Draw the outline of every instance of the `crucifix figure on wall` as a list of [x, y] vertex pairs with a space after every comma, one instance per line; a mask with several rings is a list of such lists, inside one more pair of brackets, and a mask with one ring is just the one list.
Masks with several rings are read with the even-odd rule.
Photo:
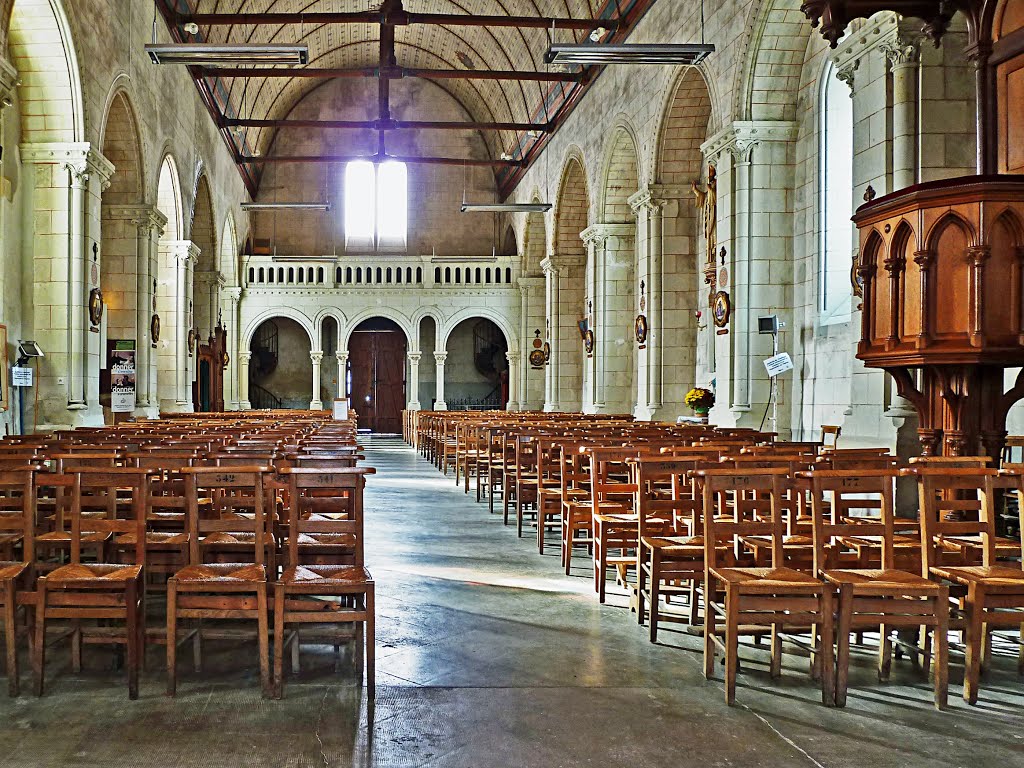
[[702, 218], [703, 231], [706, 243], [706, 259], [709, 264], [714, 265], [717, 249], [717, 191], [716, 170], [714, 165], [708, 164], [707, 186], [702, 190], [698, 181], [691, 181], [691, 190], [695, 198], [694, 206], [700, 210]]

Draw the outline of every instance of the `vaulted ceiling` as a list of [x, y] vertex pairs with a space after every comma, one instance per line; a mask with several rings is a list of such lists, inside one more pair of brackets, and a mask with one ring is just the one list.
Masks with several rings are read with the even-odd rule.
[[[601, 42], [621, 42], [655, 0], [288, 0], [156, 0], [174, 39], [184, 42], [239, 43], [303, 43], [309, 46], [309, 64], [271, 77], [266, 70], [189, 68], [212, 114], [218, 122], [251, 191], [255, 190], [277, 131], [288, 130], [284, 123], [295, 105], [328, 77], [374, 77], [380, 82], [380, 118], [387, 119], [389, 82], [402, 77], [427, 77], [446, 90], [464, 107], [472, 122], [465, 129], [483, 132], [500, 190], [507, 194], [597, 74], [596, 68], [562, 68], [545, 65], [544, 57], [554, 33], [555, 42], [585, 42], [596, 26], [609, 30]], [[199, 33], [190, 36], [184, 25], [198, 23]], [[386, 152], [387, 126], [380, 126]]]

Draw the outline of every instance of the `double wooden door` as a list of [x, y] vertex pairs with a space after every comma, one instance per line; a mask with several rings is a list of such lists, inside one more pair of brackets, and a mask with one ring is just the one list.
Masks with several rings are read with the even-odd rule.
[[349, 360], [351, 375], [351, 405], [358, 415], [359, 427], [380, 433], [402, 433], [402, 414], [406, 401], [405, 378], [406, 342], [404, 333], [397, 331], [355, 331], [349, 339]]

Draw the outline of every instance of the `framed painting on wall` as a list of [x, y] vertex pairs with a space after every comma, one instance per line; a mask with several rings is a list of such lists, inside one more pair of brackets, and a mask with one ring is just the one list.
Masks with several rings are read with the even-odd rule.
[[0, 412], [5, 412], [9, 409], [10, 403], [10, 392], [9, 373], [7, 353], [7, 327], [4, 325], [0, 325]]

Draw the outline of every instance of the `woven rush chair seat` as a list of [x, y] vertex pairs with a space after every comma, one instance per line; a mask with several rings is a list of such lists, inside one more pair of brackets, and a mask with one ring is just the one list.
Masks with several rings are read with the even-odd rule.
[[[147, 547], [155, 547], [164, 546], [176, 548], [188, 543], [190, 536], [186, 533], [178, 533], [163, 531], [147, 531], [144, 536]], [[134, 533], [128, 533], [118, 536], [115, 540], [115, 544], [125, 546], [134, 546], [137, 542], [138, 535]]]
[[208, 563], [199, 565], [190, 565], [186, 566], [175, 573], [175, 579], [179, 582], [188, 582], [193, 585], [204, 582], [220, 584], [236, 582], [247, 584], [266, 580], [266, 568], [260, 564]]
[[[932, 571], [935, 575], [967, 586], [976, 582], [981, 583], [988, 587], [1012, 587], [1015, 591], [1019, 591], [1021, 587], [1021, 581], [1024, 577], [1024, 569], [1007, 565], [980, 566], [933, 566]], [[1024, 616], [1022, 616], [1022, 623], [1024, 623]]]
[[0, 561], [0, 582], [18, 578], [28, 569], [30, 563], [14, 561]]
[[47, 575], [47, 582], [51, 585], [57, 583], [82, 585], [93, 584], [98, 588], [102, 588], [103, 582], [118, 582], [140, 578], [142, 571], [142, 565], [123, 565], [100, 563], [74, 563], [59, 567]]
[[368, 570], [362, 566], [346, 565], [305, 565], [288, 567], [284, 570], [280, 580], [287, 585], [320, 583], [329, 584], [362, 584], [372, 579]]

